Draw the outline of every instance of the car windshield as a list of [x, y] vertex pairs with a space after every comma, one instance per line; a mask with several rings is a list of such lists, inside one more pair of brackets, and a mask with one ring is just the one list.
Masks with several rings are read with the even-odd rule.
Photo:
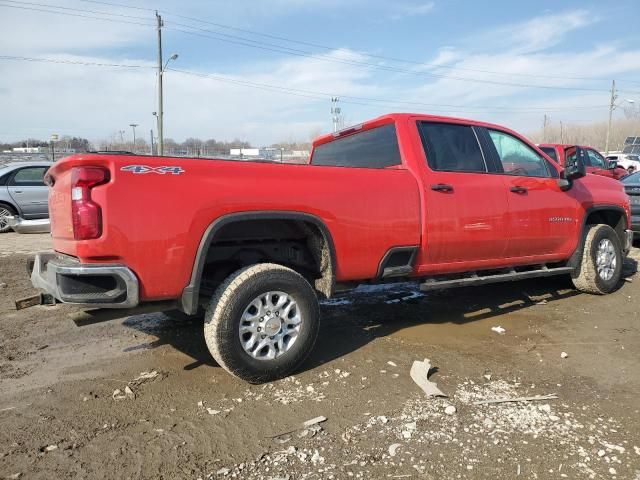
[[627, 159], [629, 160], [636, 161], [640, 161], [640, 157], [637, 155], [627, 155]]
[[623, 183], [640, 183], [640, 172], [636, 172], [632, 174], [627, 176], [623, 179], [622, 180]]

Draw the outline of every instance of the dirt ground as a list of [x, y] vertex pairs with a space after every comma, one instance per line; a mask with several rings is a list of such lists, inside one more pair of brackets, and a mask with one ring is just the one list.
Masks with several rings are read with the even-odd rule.
[[[49, 248], [49, 236], [0, 235], [0, 287], [0, 478], [49, 479], [139, 478], [158, 479], [368, 479], [405, 478], [428, 479], [517, 479], [640, 479], [640, 277], [634, 277], [640, 252], [635, 248], [624, 266], [627, 279], [613, 295], [600, 297], [578, 294], [564, 277], [422, 294], [411, 284], [361, 289], [322, 305], [322, 328], [316, 348], [300, 372], [290, 378], [264, 385], [249, 385], [228, 375], [211, 360], [203, 340], [201, 323], [169, 313], [150, 313], [124, 317], [118, 312], [86, 312], [64, 305], [15, 311], [13, 300], [33, 293], [24, 268], [31, 251]], [[413, 361], [429, 358], [435, 370], [430, 377], [449, 398], [427, 398], [408, 375]], [[476, 405], [476, 400], [557, 394], [556, 400]], [[326, 421], [305, 429], [302, 422], [322, 415]], [[503, 335], [490, 330], [498, 325], [506, 330]]]

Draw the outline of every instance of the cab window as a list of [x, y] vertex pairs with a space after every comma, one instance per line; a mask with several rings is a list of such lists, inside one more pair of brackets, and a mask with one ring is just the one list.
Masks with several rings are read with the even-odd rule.
[[587, 154], [589, 165], [596, 168], [602, 169], [606, 168], [606, 163], [604, 157], [594, 150], [588, 149]]
[[495, 149], [505, 174], [517, 176], [544, 177], [549, 177], [551, 176], [545, 159], [529, 146], [520, 140], [509, 134], [501, 131], [493, 130], [488, 130], [490, 138]]
[[464, 125], [430, 122], [419, 122], [418, 126], [428, 166], [433, 170], [438, 171], [463, 172], [487, 172], [487, 167], [478, 140], [471, 126]]
[[363, 131], [315, 146], [310, 163], [317, 166], [330, 166], [378, 169], [401, 164], [401, 160], [395, 127], [392, 123]]

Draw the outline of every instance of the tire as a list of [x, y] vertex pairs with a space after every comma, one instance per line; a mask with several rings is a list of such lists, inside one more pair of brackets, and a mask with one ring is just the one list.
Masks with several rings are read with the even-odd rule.
[[8, 216], [16, 216], [16, 211], [11, 206], [4, 204], [0, 204], [0, 233], [3, 233], [11, 231], [11, 227], [8, 224], [5, 217]]
[[233, 375], [251, 383], [260, 383], [285, 377], [300, 367], [313, 348], [319, 331], [319, 307], [315, 292], [309, 283], [298, 273], [286, 267], [275, 264], [263, 263], [243, 268], [233, 273], [219, 286], [210, 302], [205, 315], [204, 334], [209, 351], [220, 366]]
[[[586, 233], [580, 264], [572, 275], [572, 279], [575, 287], [582, 292], [601, 295], [610, 293], [615, 289], [621, 279], [623, 256], [620, 241], [616, 233], [610, 226], [600, 224], [588, 226]], [[601, 255], [601, 260], [612, 259], [608, 262], [604, 261], [601, 266], [608, 263], [609, 268], [598, 268], [598, 255]]]

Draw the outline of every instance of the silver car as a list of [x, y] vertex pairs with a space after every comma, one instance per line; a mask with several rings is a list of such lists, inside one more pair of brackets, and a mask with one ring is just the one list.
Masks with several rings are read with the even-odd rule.
[[0, 165], [0, 233], [11, 230], [7, 220], [8, 216], [17, 216], [26, 220], [32, 220], [48, 218], [48, 188], [44, 182], [44, 177], [51, 164], [50, 162], [15, 162]]

